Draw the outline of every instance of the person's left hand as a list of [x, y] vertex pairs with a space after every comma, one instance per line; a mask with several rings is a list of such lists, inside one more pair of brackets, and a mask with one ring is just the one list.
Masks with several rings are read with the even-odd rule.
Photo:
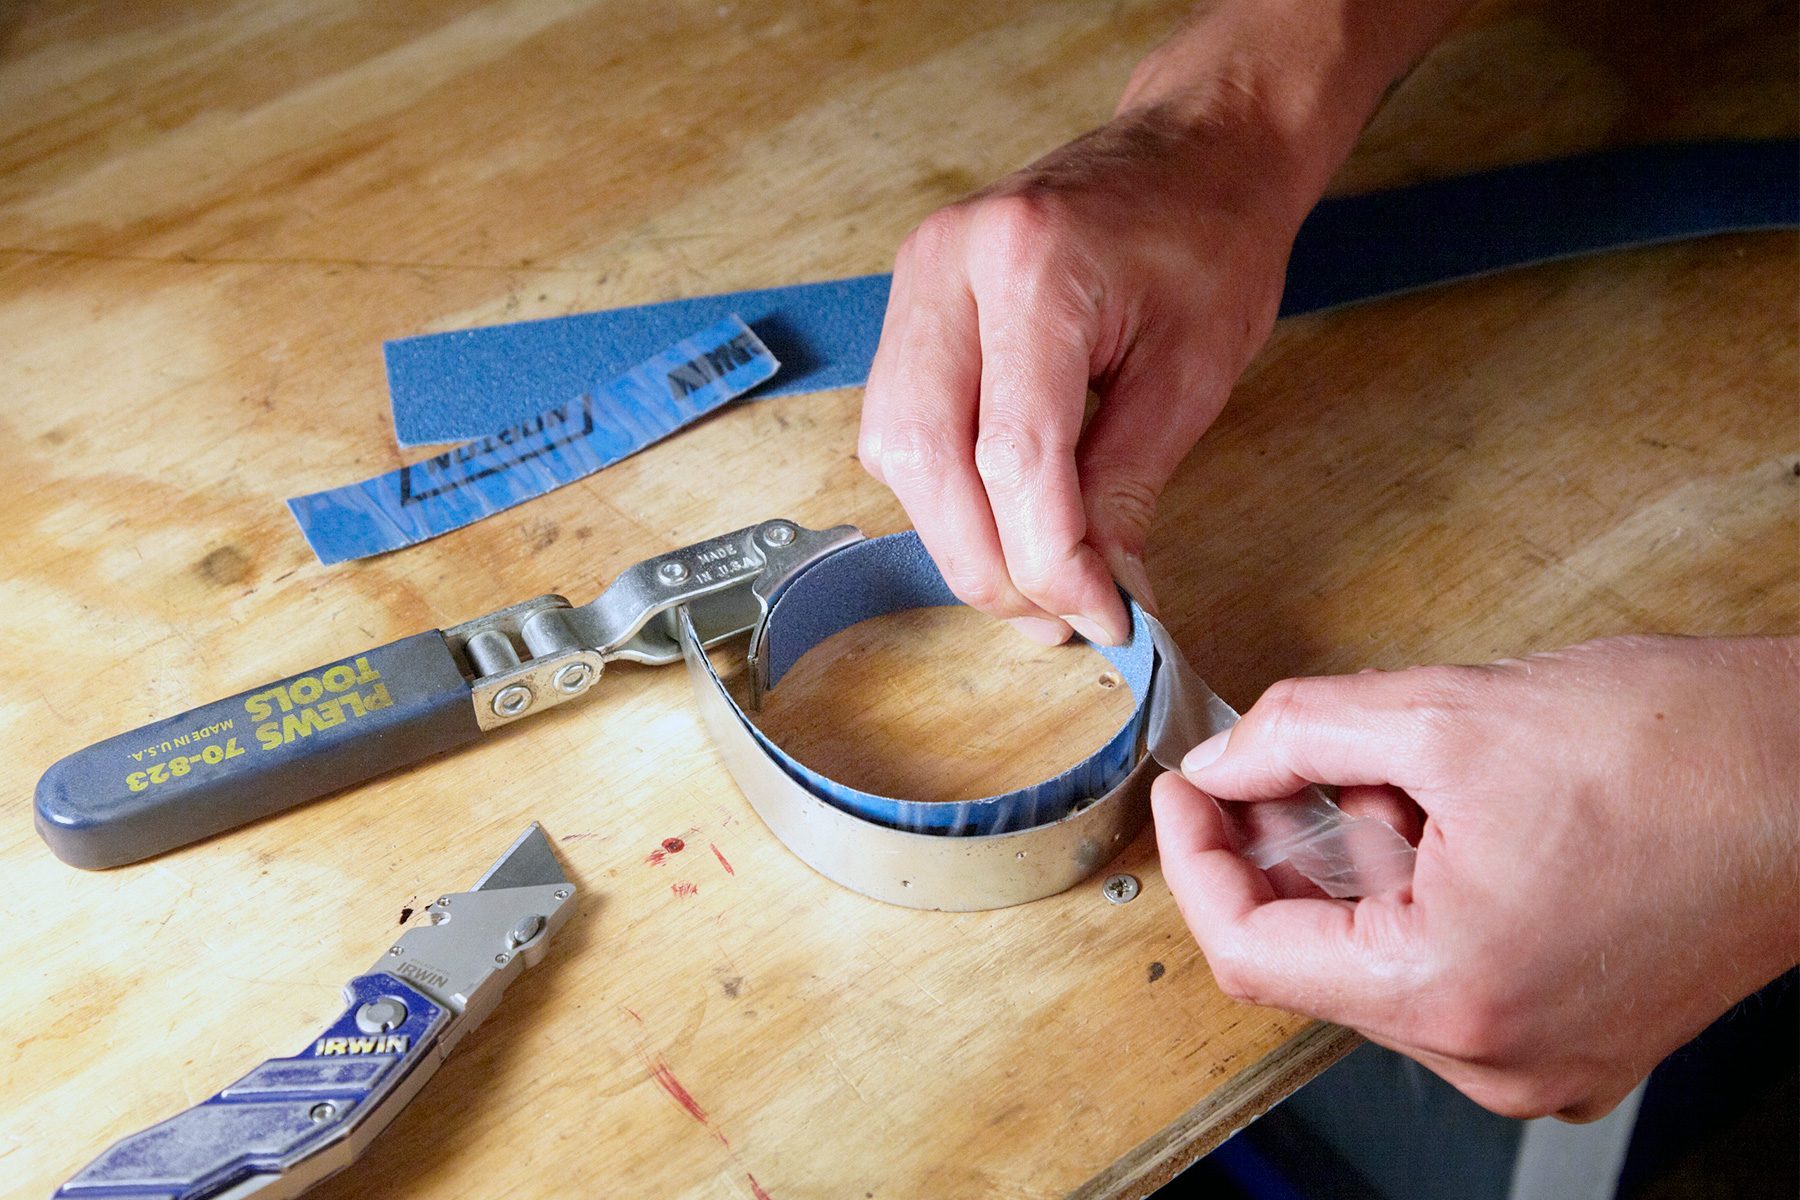
[[[1156, 499], [1188, 450], [1219, 412], [1234, 381], [1272, 327], [1293, 234], [1311, 199], [1277, 134], [1243, 115], [1195, 129], [1154, 107], [1131, 111], [969, 198], [928, 216], [900, 248], [880, 344], [866, 386], [859, 452], [866, 469], [893, 489], [956, 596], [1047, 644], [1065, 640], [1072, 626], [1092, 641], [1119, 645], [1131, 627], [1113, 579], [1150, 601], [1141, 555]], [[1090, 421], [1085, 406], [1090, 384], [1101, 398]]]
[[[1654, 1066], [1738, 1000], [1800, 961], [1800, 639], [1615, 638], [1483, 667], [1438, 667], [1282, 682], [1271, 688], [1232, 730], [1189, 752], [1181, 773], [1159, 777], [1152, 792], [1163, 873], [1221, 988], [1231, 996], [1343, 1023], [1431, 1068], [1480, 1104], [1507, 1116], [1593, 1118], [1609, 1110]], [[1279, 896], [1270, 879], [1232, 851], [1216, 797], [1253, 802], [1291, 795], [1308, 782], [1339, 785], [1345, 808], [1410, 816], [1419, 851], [1411, 889], [1355, 902]]]

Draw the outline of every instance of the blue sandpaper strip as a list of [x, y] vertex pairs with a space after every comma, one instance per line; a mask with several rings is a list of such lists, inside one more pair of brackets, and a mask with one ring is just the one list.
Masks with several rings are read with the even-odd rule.
[[578, 398], [467, 445], [362, 482], [288, 500], [288, 505], [320, 562], [330, 564], [401, 548], [458, 528], [586, 476], [656, 442], [776, 374], [779, 360], [737, 316], [729, 316], [669, 346], [596, 389], [581, 383], [570, 390]]
[[[1615, 249], [1721, 233], [1800, 226], [1800, 142], [1788, 139], [1623, 148], [1322, 201], [1302, 225], [1290, 259], [1281, 315], [1297, 315], [1509, 268]], [[385, 350], [395, 426], [402, 446], [459, 440], [485, 433], [498, 422], [522, 420], [687, 331], [728, 312], [740, 313], [787, 366], [766, 396], [863, 384], [879, 337], [890, 277], [873, 275], [415, 337], [387, 343]]]
[[[1128, 775], [1138, 760], [1137, 747], [1146, 722], [1152, 681], [1159, 660], [1141, 607], [1121, 593], [1132, 615], [1132, 637], [1120, 647], [1093, 645], [1118, 671], [1135, 698], [1134, 709], [1104, 745], [1052, 779], [1003, 793], [959, 802], [921, 802], [875, 794], [837, 782], [800, 762], [768, 737], [738, 708], [738, 715], [767, 752], [800, 784], [838, 807], [895, 828], [943, 834], [989, 835], [1038, 826], [1062, 819], [1083, 802], [1105, 795]], [[808, 567], [777, 595], [766, 625], [770, 690], [778, 687], [784, 675], [807, 651], [838, 632], [872, 617], [914, 608], [959, 605], [915, 532], [908, 531], [849, 544]]]
[[779, 288], [701, 297], [469, 330], [423, 335], [387, 342], [384, 349], [397, 440], [402, 447], [464, 440], [491, 431], [497, 423], [521, 420], [587, 387], [590, 381], [622, 370], [684, 334], [732, 314], [749, 324], [783, 366], [780, 377], [757, 394], [764, 397], [861, 385], [878, 342], [890, 279], [884, 274]]

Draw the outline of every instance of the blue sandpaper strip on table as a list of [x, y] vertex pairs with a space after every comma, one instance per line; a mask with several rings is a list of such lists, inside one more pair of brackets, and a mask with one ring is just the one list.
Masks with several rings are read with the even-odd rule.
[[[1289, 264], [1281, 315], [1297, 315], [1514, 267], [1614, 249], [1714, 234], [1800, 225], [1800, 141], [1783, 140], [1630, 147], [1322, 201], [1301, 227]], [[762, 396], [858, 385], [866, 380], [886, 305], [889, 276], [871, 276], [693, 299], [404, 339], [385, 346], [395, 428], [403, 445], [459, 440], [486, 433], [497, 423], [521, 420], [585, 386], [585, 381], [725, 312], [739, 312], [787, 366], [781, 379]]]
[[460, 527], [591, 474], [663, 438], [773, 376], [780, 363], [740, 318], [731, 315], [664, 349], [595, 389], [584, 383], [570, 389], [578, 398], [474, 442], [370, 480], [288, 500], [289, 507], [320, 562], [330, 564], [401, 548]]
[[497, 424], [518, 421], [585, 389], [592, 380], [620, 370], [693, 330], [733, 314], [750, 325], [782, 365], [780, 377], [757, 393], [761, 397], [861, 385], [878, 341], [888, 290], [887, 274], [674, 301], [390, 341], [383, 346], [398, 444], [410, 446], [468, 439], [491, 431]]

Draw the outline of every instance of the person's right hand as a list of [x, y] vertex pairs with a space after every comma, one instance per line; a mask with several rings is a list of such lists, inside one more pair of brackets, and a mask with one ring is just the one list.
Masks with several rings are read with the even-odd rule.
[[[1481, 667], [1443, 667], [1288, 681], [1271, 688], [1232, 730], [1197, 748], [1152, 790], [1163, 873], [1221, 988], [1232, 996], [1340, 1022], [1428, 1066], [1479, 1103], [1506, 1116], [1592, 1118], [1607, 1111], [1661, 1060], [1737, 1001], [1800, 961], [1800, 639], [1615, 638]], [[1387, 813], [1420, 842], [1411, 890], [1352, 901], [1279, 897], [1269, 878], [1233, 852], [1215, 797], [1253, 802], [1290, 795], [1307, 782], [1340, 785], [1346, 809]]]
[[[896, 493], [956, 596], [1046, 643], [1064, 641], [1071, 625], [1092, 641], [1117, 645], [1130, 630], [1113, 578], [1147, 594], [1141, 554], [1157, 497], [1187, 451], [1218, 414], [1235, 379], [1272, 328], [1294, 231], [1313, 198], [1299, 188], [1279, 142], [1248, 124], [1195, 131], [1155, 106], [1131, 111], [969, 198], [930, 215], [900, 247], [880, 345], [867, 384], [860, 439], [861, 462]], [[1089, 386], [1099, 393], [1099, 407], [1083, 428]]]

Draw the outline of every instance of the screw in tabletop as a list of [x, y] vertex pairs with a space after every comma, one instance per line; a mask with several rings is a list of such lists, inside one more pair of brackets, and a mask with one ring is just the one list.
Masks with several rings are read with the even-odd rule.
[[1102, 886], [1103, 893], [1112, 904], [1126, 904], [1139, 894], [1140, 886], [1138, 879], [1130, 874], [1122, 873], [1110, 876]]

